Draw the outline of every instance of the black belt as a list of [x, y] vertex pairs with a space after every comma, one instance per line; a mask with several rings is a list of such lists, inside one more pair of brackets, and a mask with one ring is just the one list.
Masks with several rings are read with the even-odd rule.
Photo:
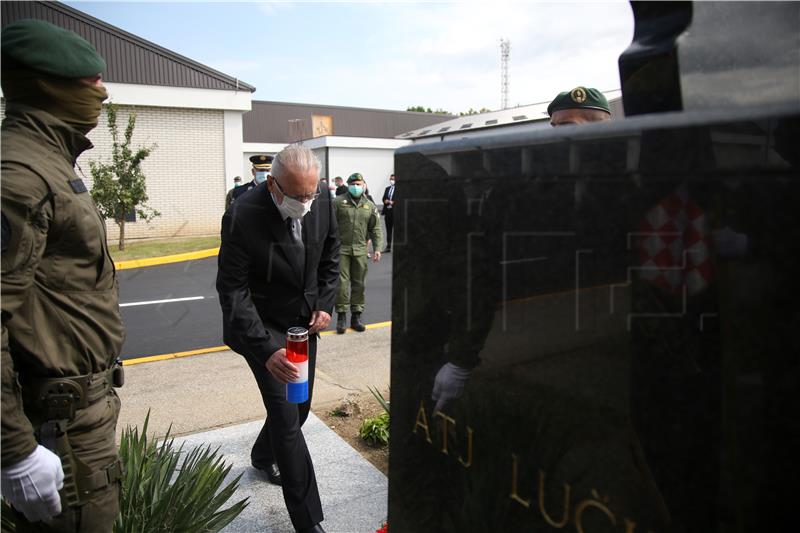
[[77, 410], [85, 408], [101, 399], [115, 386], [120, 387], [124, 382], [122, 367], [119, 362], [110, 368], [102, 372], [77, 376], [72, 376], [52, 378], [35, 378], [24, 380], [22, 384], [23, 394], [26, 400], [26, 404], [33, 406], [35, 410], [43, 414], [46, 420], [72, 420]]

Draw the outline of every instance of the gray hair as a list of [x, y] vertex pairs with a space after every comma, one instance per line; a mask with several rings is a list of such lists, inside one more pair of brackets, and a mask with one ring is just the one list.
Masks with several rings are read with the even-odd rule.
[[300, 144], [290, 144], [274, 156], [270, 172], [274, 177], [283, 178], [288, 168], [303, 172], [314, 169], [318, 177], [321, 167], [321, 163], [312, 150]]

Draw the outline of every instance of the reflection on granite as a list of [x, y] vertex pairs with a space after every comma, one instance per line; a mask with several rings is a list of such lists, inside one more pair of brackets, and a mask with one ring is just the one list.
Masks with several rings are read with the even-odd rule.
[[670, 111], [733, 108], [750, 105], [785, 104], [791, 103], [800, 108], [800, 2], [755, 2], [703, 1], [699, 2], [631, 2], [636, 22], [633, 42], [620, 57], [619, 63], [626, 116]]
[[799, 431], [797, 393], [800, 377], [796, 295], [800, 293], [799, 177], [800, 116], [792, 105], [716, 113], [636, 117], [618, 122], [408, 147], [398, 151], [395, 168], [405, 203], [395, 216], [389, 521], [394, 532], [595, 531], [647, 532], [779, 531], [781, 515], [768, 510], [791, 504], [780, 480], [797, 477], [794, 443]]

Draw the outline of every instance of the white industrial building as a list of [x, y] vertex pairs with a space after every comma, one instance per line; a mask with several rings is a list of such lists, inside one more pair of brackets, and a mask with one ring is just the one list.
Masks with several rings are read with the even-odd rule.
[[[341, 107], [254, 101], [252, 97], [255, 87], [113, 26], [64, 4], [56, 2], [21, 2], [4, 0], [0, 5], [0, 16], [3, 26], [24, 18], [41, 19], [76, 32], [94, 45], [109, 65], [103, 76], [112, 101], [119, 106], [118, 124], [123, 132], [129, 113], [137, 113], [133, 145], [156, 145], [155, 149], [142, 165], [147, 181], [149, 205], [161, 213], [153, 222], [126, 222], [126, 238], [156, 238], [217, 234], [224, 209], [224, 198], [237, 174], [248, 180], [250, 175], [249, 156], [258, 153], [274, 154], [289, 143], [303, 141], [318, 154], [323, 164], [322, 177], [360, 172], [369, 180], [371, 194], [380, 196], [393, 169], [393, 150], [411, 141], [394, 139], [397, 134], [451, 118], [429, 114]], [[80, 158], [77, 162], [87, 184], [91, 188], [89, 161], [110, 161], [111, 136], [107, 128], [107, 116], [103, 112], [98, 126], [88, 135], [95, 147]], [[117, 239], [118, 230], [113, 221], [108, 221], [109, 240]], [[0, 100], [0, 113], [4, 112], [4, 101]]]

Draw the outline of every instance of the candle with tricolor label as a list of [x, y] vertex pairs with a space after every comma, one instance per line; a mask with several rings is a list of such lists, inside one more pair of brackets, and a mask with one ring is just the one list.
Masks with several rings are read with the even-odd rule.
[[302, 403], [308, 401], [308, 330], [301, 327], [291, 327], [287, 332], [286, 351], [288, 361], [294, 364], [298, 369], [300, 376], [295, 380], [286, 384], [286, 398], [289, 403]]

